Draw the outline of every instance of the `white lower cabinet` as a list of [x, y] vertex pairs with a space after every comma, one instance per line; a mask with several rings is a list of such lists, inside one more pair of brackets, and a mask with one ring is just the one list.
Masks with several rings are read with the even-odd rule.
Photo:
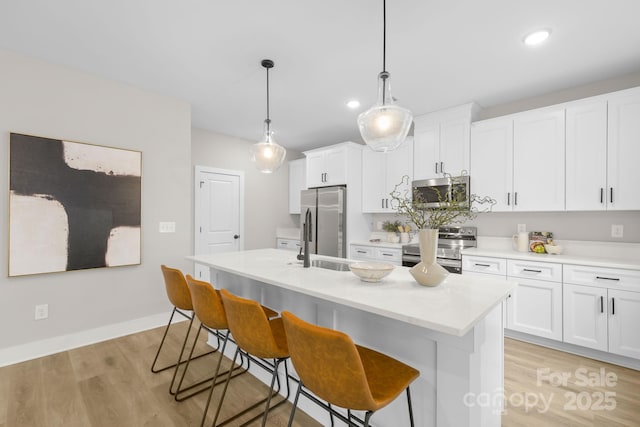
[[562, 283], [518, 278], [518, 284], [512, 293], [507, 305], [507, 328], [517, 331], [556, 340], [562, 340]]
[[509, 260], [507, 262], [507, 277], [518, 281], [518, 285], [512, 293], [507, 305], [507, 328], [517, 331], [556, 340], [562, 340], [562, 265], [553, 263], [516, 260]]
[[294, 239], [277, 238], [276, 245], [277, 249], [283, 249], [295, 251], [299, 251], [301, 247], [301, 245], [300, 240]]
[[637, 327], [640, 325], [640, 292], [633, 292], [613, 289], [609, 289], [608, 294], [610, 307], [609, 322], [608, 328], [609, 334], [609, 352], [621, 355], [640, 359], [640, 332]]
[[361, 245], [350, 245], [350, 259], [364, 261], [381, 261], [390, 263], [394, 265], [401, 266], [402, 264], [402, 250], [399, 248], [389, 248]]
[[570, 343], [629, 357], [640, 359], [640, 333], [637, 328], [640, 323], [640, 271], [575, 265], [563, 265], [564, 285], [564, 341]]
[[607, 312], [607, 289], [580, 285], [564, 284], [563, 289], [563, 318], [564, 338], [565, 342], [603, 351], [608, 351]]

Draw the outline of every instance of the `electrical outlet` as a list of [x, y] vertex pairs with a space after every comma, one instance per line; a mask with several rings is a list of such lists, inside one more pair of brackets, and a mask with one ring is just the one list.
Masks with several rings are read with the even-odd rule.
[[622, 238], [623, 236], [623, 225], [612, 225], [611, 228], [611, 237], [614, 238]]
[[35, 308], [35, 320], [40, 320], [48, 318], [48, 304], [43, 304], [41, 305], [36, 305]]
[[518, 224], [517, 227], [517, 231], [518, 233], [522, 232], [526, 232], [526, 224]]
[[159, 225], [159, 232], [162, 233], [175, 233], [176, 229], [176, 223], [174, 222], [160, 222]]

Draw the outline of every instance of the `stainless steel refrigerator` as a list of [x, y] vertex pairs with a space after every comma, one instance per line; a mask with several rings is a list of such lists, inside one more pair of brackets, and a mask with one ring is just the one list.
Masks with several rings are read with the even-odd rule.
[[346, 186], [334, 186], [305, 190], [301, 191], [301, 214], [300, 225], [301, 233], [304, 228], [304, 224], [307, 208], [311, 210], [312, 224], [312, 240], [309, 244], [309, 253], [346, 258], [347, 254], [346, 247]]

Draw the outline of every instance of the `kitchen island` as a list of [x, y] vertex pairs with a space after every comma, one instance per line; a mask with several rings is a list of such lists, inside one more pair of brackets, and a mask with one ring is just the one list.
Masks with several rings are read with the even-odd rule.
[[[412, 386], [415, 426], [499, 426], [503, 376], [503, 332], [501, 304], [516, 283], [500, 279], [470, 278], [452, 274], [439, 286], [433, 288], [418, 286], [406, 267], [398, 267], [379, 283], [363, 282], [349, 271], [337, 271], [315, 267], [305, 269], [292, 252], [276, 249], [261, 249], [248, 251], [187, 257], [192, 261], [210, 267], [212, 285], [252, 299], [277, 310], [287, 310], [308, 321], [348, 333], [356, 343], [370, 347], [402, 360], [420, 370], [421, 375]], [[405, 398], [401, 397], [374, 415], [372, 420], [375, 426], [395, 427], [409, 425]], [[301, 399], [300, 407], [324, 425], [329, 425], [327, 414], [306, 399]], [[349, 260], [325, 257], [312, 257], [344, 262]], [[267, 382], [267, 377], [257, 370], [255, 375]]]

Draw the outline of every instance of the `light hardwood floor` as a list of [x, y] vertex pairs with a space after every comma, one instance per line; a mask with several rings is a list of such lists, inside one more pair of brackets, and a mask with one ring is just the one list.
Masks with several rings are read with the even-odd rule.
[[[153, 374], [148, 370], [162, 333], [162, 328], [148, 331], [1, 368], [0, 373], [0, 427], [78, 427], [199, 426], [206, 393], [180, 403], [174, 401], [168, 393], [171, 371]], [[508, 339], [505, 343], [505, 383], [506, 411], [502, 418], [503, 426], [640, 426], [640, 372]], [[222, 417], [257, 400], [265, 395], [267, 387], [247, 374], [232, 381]], [[616, 385], [582, 386], [576, 384], [582, 377], [594, 372], [600, 375], [601, 370], [617, 377]], [[211, 371], [216, 358], [212, 355], [196, 360], [190, 379], [201, 377]], [[268, 426], [286, 426], [291, 406], [287, 403], [270, 413]], [[615, 410], [597, 409], [598, 393], [614, 393]], [[298, 410], [294, 425], [298, 427], [315, 427], [320, 425]], [[178, 339], [170, 339], [167, 354], [176, 355], [179, 348]], [[549, 381], [570, 373], [565, 385], [555, 386]], [[538, 398], [537, 405], [527, 408], [521, 401], [524, 396], [533, 406], [534, 396]], [[206, 351], [203, 337], [196, 351]], [[572, 395], [576, 395], [575, 409], [571, 409]], [[176, 327], [184, 331], [186, 321]], [[611, 406], [603, 400], [601, 406]], [[544, 401], [551, 405], [545, 410]]]

